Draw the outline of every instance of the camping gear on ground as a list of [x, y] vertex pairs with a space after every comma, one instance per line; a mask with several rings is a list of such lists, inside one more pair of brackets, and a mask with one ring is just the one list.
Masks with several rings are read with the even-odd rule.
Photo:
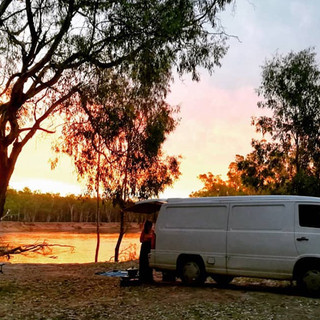
[[121, 278], [120, 282], [120, 286], [124, 287], [127, 286], [139, 285], [140, 283], [139, 277], [139, 273], [137, 268], [132, 267], [125, 270], [115, 270], [103, 272], [99, 272], [95, 274], [104, 276], [113, 277], [119, 277]]

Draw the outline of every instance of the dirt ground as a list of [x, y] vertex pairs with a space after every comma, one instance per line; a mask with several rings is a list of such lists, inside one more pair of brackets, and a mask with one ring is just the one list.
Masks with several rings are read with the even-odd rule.
[[187, 287], [182, 285], [180, 281], [172, 283], [161, 281], [160, 274], [155, 274], [155, 284], [124, 287], [120, 286], [120, 279], [97, 275], [98, 272], [113, 270], [123, 270], [132, 266], [137, 266], [137, 261], [118, 264], [110, 263], [82, 264], [4, 264], [3, 269], [3, 274], [0, 273], [0, 319], [8, 320], [29, 319], [149, 319], [162, 319], [263, 319], [320, 319], [320, 299], [304, 297], [288, 282], [239, 278], [234, 280], [228, 288], [219, 288], [214, 281], [207, 281], [203, 287]]
[[[132, 266], [137, 267], [136, 261], [117, 264], [113, 263], [83, 264], [12, 264], [6, 262], [0, 275], [0, 319], [7, 320], [50, 319], [54, 320], [75, 319], [122, 319], [151, 319], [155, 320], [162, 319], [170, 320], [189, 319], [217, 319], [221, 320], [234, 319], [253, 319], [257, 320], [272, 319], [283, 319], [287, 320], [296, 319], [320, 319], [320, 299], [310, 298], [302, 296], [295, 286], [287, 282], [240, 278], [236, 279], [226, 288], [219, 287], [213, 280], [208, 280], [202, 287], [189, 287], [182, 285], [180, 281], [170, 282], [161, 282], [161, 274], [155, 273], [155, 280], [154, 284], [124, 287], [120, 286], [120, 279], [98, 275], [99, 272], [114, 270], [124, 270]], [[35, 231], [59, 231], [94, 232], [96, 225], [89, 223], [82, 224], [70, 223], [31, 223], [1, 222], [0, 227], [0, 232]], [[117, 232], [119, 224], [104, 224], [101, 232]], [[139, 232], [139, 225], [131, 225], [132, 232]]]

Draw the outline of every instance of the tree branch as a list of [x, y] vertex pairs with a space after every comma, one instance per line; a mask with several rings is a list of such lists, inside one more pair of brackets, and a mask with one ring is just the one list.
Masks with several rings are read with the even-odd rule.
[[34, 58], [34, 54], [39, 38], [37, 33], [35, 29], [33, 18], [33, 14], [31, 8], [31, 4], [30, 0], [26, 0], [26, 9], [27, 13], [28, 25], [30, 30], [31, 40], [31, 47], [23, 62], [24, 66], [23, 67], [24, 70], [27, 70], [28, 67], [31, 60], [32, 61]]
[[70, 90], [68, 94], [65, 95], [56, 101], [45, 111], [41, 117], [40, 116], [27, 134], [23, 139], [20, 144], [21, 148], [33, 137], [37, 130], [40, 130], [40, 124], [52, 113], [53, 113], [56, 107], [61, 104], [67, 100], [74, 94], [78, 91], [78, 87], [75, 87]]
[[21, 76], [21, 73], [16, 73], [12, 75], [11, 75], [8, 80], [4, 89], [0, 94], [0, 98], [3, 94], [5, 94], [8, 89], [14, 78]]
[[0, 4], [0, 26], [2, 22], [1, 19], [2, 15], [4, 14], [8, 6], [9, 6], [12, 1], [13, 0], [2, 0]]
[[27, 72], [26, 71], [26, 76], [29, 77], [32, 75], [34, 75], [49, 62], [55, 52], [63, 37], [69, 29], [73, 15], [74, 15], [74, 0], [70, 0], [67, 14], [61, 26], [61, 28], [58, 34], [54, 36], [54, 40], [53, 43], [44, 57]]
[[38, 244], [32, 244], [22, 245], [15, 247], [12, 248], [8, 247], [0, 247], [0, 257], [7, 257], [7, 259], [10, 259], [10, 255], [19, 254], [21, 254], [27, 252], [37, 252], [42, 251], [43, 256], [44, 255], [48, 254], [44, 251], [46, 248], [55, 247], [62, 247], [74, 249], [74, 246], [57, 244], [49, 244], [45, 242]]
[[[44, 128], [38, 127], [37, 130], [43, 131], [47, 133], [52, 134], [56, 132], [57, 131], [52, 131]], [[32, 127], [28, 128], [23, 128], [19, 130], [19, 133], [26, 131], [29, 131], [33, 129], [35, 127]]]

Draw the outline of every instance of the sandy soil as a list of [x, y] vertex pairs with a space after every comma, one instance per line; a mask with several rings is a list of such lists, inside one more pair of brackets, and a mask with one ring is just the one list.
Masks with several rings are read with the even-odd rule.
[[0, 319], [6, 320], [33, 319], [134, 319], [217, 319], [221, 320], [232, 319], [300, 319], [319, 319], [320, 300], [301, 296], [295, 287], [286, 282], [239, 278], [234, 280], [228, 288], [220, 288], [212, 281], [207, 281], [203, 287], [187, 287], [182, 285], [180, 281], [169, 283], [162, 282], [159, 274], [155, 274], [155, 283], [148, 285], [121, 287], [119, 278], [113, 278], [97, 275], [97, 272], [119, 269], [125, 269], [132, 266], [137, 266], [137, 262], [128, 262], [120, 264], [109, 263], [89, 264], [44, 265], [30, 264], [6, 264], [3, 268], [3, 274], [0, 274]]

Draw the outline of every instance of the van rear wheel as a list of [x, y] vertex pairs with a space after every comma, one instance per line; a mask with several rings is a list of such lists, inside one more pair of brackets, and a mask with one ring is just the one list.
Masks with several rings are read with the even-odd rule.
[[181, 273], [181, 279], [184, 284], [191, 285], [199, 285], [204, 283], [206, 278], [205, 272], [203, 267], [199, 262], [194, 260], [190, 260], [183, 263]]
[[298, 284], [301, 289], [307, 294], [313, 296], [319, 296], [320, 294], [320, 269], [319, 267], [315, 267], [313, 268], [305, 269], [305, 271], [301, 273], [301, 274], [298, 280]]

